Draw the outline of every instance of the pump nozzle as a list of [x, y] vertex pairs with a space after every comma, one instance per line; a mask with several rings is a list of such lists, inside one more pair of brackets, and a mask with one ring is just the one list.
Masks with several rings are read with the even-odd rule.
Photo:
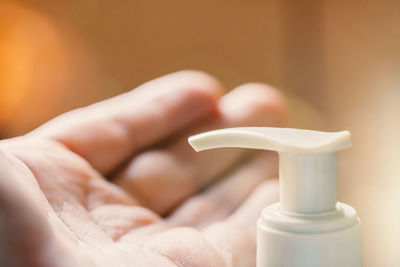
[[191, 145], [196, 151], [200, 151], [208, 149], [224, 147], [234, 147], [258, 149], [271, 150], [279, 152], [280, 203], [281, 209], [289, 212], [300, 213], [313, 213], [326, 212], [334, 210], [337, 201], [336, 184], [336, 151], [351, 146], [350, 137], [350, 132], [346, 131], [338, 132], [324, 132], [286, 128], [256, 127], [244, 127], [240, 128], [231, 128], [211, 131], [192, 136], [188, 140]]
[[333, 133], [285, 128], [251, 127], [216, 130], [189, 137], [189, 142], [196, 151], [222, 147], [234, 147], [273, 150], [279, 152], [280, 203], [276, 203], [264, 208], [257, 223], [257, 267], [295, 266], [300, 267], [361, 267], [360, 222], [356, 215], [356, 211], [348, 205], [337, 202], [336, 185], [336, 151], [346, 148], [351, 145], [349, 131], [331, 132]]

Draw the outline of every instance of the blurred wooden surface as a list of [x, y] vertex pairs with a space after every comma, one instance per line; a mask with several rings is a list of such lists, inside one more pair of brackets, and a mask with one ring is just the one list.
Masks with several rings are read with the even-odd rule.
[[363, 239], [364, 267], [394, 267], [400, 265], [400, 129], [400, 2], [396, 0], [371, 1], [296, 0], [204, 1], [106, 1], [92, 0], [80, 1], [62, 0], [0, 1], [0, 108], [0, 132], [4, 137], [23, 134], [58, 114], [128, 90], [148, 80], [167, 73], [186, 68], [200, 69], [214, 74], [230, 88], [248, 81], [260, 81], [274, 85], [287, 93], [292, 104], [292, 126], [325, 130], [352, 130], [354, 146], [351, 150], [341, 153], [339, 187], [340, 199], [356, 207], [363, 222]]

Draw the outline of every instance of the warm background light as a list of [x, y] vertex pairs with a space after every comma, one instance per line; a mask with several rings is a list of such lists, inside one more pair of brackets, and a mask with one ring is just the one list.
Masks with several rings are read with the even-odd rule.
[[96, 64], [89, 49], [85, 48], [85, 43], [77, 33], [67, 25], [63, 24], [35, 7], [21, 1], [0, 1], [0, 39], [0, 136], [7, 136], [24, 133], [69, 108], [88, 103], [97, 93], [95, 73], [96, 73]]
[[0, 134], [4, 137], [22, 134], [60, 113], [128, 90], [151, 78], [181, 69], [190, 68], [201, 69], [216, 75], [230, 88], [244, 82], [257, 81], [269, 83], [282, 89], [289, 97], [292, 107], [291, 126], [324, 130], [336, 130], [349, 129], [353, 134], [353, 149], [340, 153], [339, 199], [356, 207], [362, 220], [364, 261], [364, 267], [400, 267], [400, 32], [400, 2], [396, 0], [369, 1], [297, 0], [163, 1], [102, 1], [41, 0], [3, 1], [0, 4]]

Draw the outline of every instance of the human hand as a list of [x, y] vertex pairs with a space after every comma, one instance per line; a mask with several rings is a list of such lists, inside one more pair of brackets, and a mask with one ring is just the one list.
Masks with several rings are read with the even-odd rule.
[[277, 200], [277, 181], [271, 177], [276, 176], [276, 157], [274, 153], [248, 151], [241, 149], [222, 149], [195, 153], [187, 143], [187, 137], [192, 134], [218, 128], [246, 126], [279, 126], [284, 120], [286, 109], [283, 96], [274, 89], [262, 84], [243, 85], [224, 95], [220, 83], [206, 74], [194, 71], [181, 71], [149, 82], [130, 92], [60, 116], [25, 136], [0, 141], [0, 266], [255, 266], [255, 239], [256, 221], [262, 208]]

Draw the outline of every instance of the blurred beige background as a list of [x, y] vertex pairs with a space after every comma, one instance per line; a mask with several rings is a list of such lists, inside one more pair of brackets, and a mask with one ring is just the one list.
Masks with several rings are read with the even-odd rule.
[[126, 91], [148, 80], [167, 73], [186, 68], [200, 69], [214, 74], [230, 88], [244, 82], [253, 81], [266, 82], [283, 90], [289, 97], [292, 107], [292, 115], [290, 126], [323, 130], [352, 130], [354, 148], [340, 153], [339, 199], [357, 208], [362, 222], [364, 267], [400, 267], [400, 0], [367, 1], [295, 0], [167, 1], [41, 0], [10, 1], [0, 0], [0, 136], [4, 138], [25, 133], [58, 114]]

